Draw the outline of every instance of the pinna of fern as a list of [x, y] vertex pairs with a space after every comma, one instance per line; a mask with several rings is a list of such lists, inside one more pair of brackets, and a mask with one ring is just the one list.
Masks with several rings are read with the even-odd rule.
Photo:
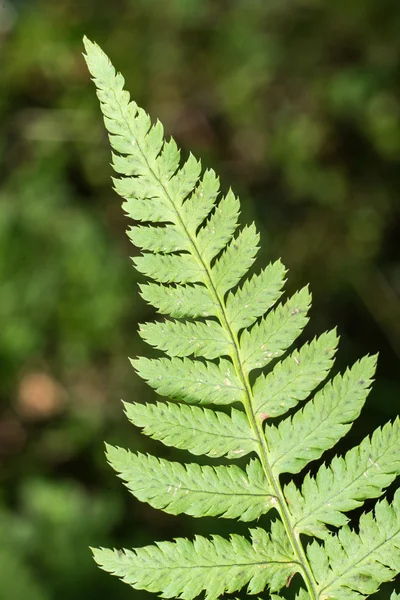
[[166, 356], [150, 359], [141, 357], [131, 361], [136, 371], [158, 394], [171, 400], [148, 403], [125, 403], [127, 417], [148, 436], [197, 455], [234, 459], [250, 455], [245, 469], [232, 465], [201, 466], [197, 463], [181, 464], [107, 445], [107, 459], [136, 498], [171, 514], [184, 513], [195, 517], [210, 516], [253, 521], [273, 510], [269, 531], [253, 525], [248, 536], [179, 538], [131, 550], [93, 549], [95, 559], [101, 567], [136, 588], [158, 593], [163, 597], [191, 600], [203, 592], [208, 600], [247, 587], [248, 594], [258, 594], [266, 588], [275, 596], [298, 574], [303, 582], [298, 599], [334, 598], [338, 600], [366, 598], [400, 571], [400, 491], [396, 492], [392, 501], [378, 500], [373, 511], [362, 514], [357, 532], [349, 527], [347, 513], [368, 499], [379, 498], [400, 472], [400, 428], [398, 419], [379, 429], [345, 454], [321, 465], [314, 476], [306, 474], [301, 484], [281, 484], [281, 475], [299, 473], [345, 435], [360, 412], [368, 394], [375, 369], [376, 357], [366, 356], [322, 386], [333, 365], [338, 339], [334, 329], [293, 351], [289, 350], [307, 323], [311, 297], [306, 287], [280, 303], [286, 273], [279, 260], [244, 280], [257, 255], [259, 239], [254, 224], [238, 229], [239, 201], [232, 191], [221, 197], [218, 178], [211, 169], [202, 172], [200, 163], [191, 154], [183, 164], [174, 139], [165, 140], [161, 122], [151, 123], [149, 116], [130, 99], [122, 78], [99, 47], [85, 38], [86, 61], [94, 81], [113, 152], [113, 167], [120, 177], [113, 180], [116, 192], [124, 198], [123, 209], [134, 222], [127, 235], [143, 252], [133, 260], [136, 269], [151, 280], [140, 286], [142, 297], [168, 318], [140, 325], [140, 337]]

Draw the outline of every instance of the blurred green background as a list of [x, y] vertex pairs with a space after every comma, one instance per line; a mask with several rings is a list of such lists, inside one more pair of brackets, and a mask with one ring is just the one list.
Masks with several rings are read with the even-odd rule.
[[8, 600], [121, 599], [151, 595], [134, 591], [96, 568], [87, 546], [135, 546], [180, 535], [245, 530], [239, 524], [171, 517], [134, 501], [105, 462], [103, 441], [179, 459], [187, 457], [146, 439], [125, 419], [120, 401], [154, 398], [130, 368], [127, 357], [147, 352], [137, 335], [137, 323], [154, 315], [137, 294], [136, 276], [128, 257], [136, 252], [125, 236], [127, 224], [111, 186], [110, 152], [93, 87], [81, 55], [83, 34], [98, 42], [124, 74], [134, 99], [160, 120], [186, 152], [190, 150], [220, 174], [224, 190], [231, 184], [243, 202], [242, 222], [255, 220], [263, 238], [258, 266], [280, 257], [289, 269], [289, 293], [310, 281], [314, 304], [304, 340], [337, 324], [342, 338], [336, 368], [343, 369], [364, 354], [379, 352], [378, 378], [366, 409], [339, 450], [346, 449], [399, 412], [400, 320], [400, 251], [398, 239], [400, 219], [400, 3], [396, 0], [224, 0], [115, 0], [103, 3], [93, 0], [0, 0], [0, 597]]

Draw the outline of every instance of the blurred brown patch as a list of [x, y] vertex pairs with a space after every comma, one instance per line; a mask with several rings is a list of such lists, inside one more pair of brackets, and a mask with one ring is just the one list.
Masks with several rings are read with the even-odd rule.
[[10, 455], [19, 452], [24, 446], [26, 439], [26, 433], [20, 421], [14, 417], [4, 417], [0, 422], [0, 455]]
[[25, 375], [20, 382], [17, 397], [17, 409], [21, 416], [28, 419], [41, 420], [48, 419], [59, 413], [65, 404], [66, 398], [66, 393], [63, 387], [54, 379], [50, 375], [40, 372], [35, 373], [30, 373]]

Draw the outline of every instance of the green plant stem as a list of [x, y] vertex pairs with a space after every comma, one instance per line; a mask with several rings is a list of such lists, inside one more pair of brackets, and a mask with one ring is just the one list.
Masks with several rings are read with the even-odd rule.
[[246, 400], [244, 404], [246, 414], [251, 426], [257, 437], [260, 449], [258, 453], [267, 479], [269, 483], [274, 491], [277, 502], [277, 509], [281, 518], [294, 553], [298, 556], [301, 567], [303, 577], [311, 599], [316, 600], [318, 596], [317, 587], [313, 574], [299, 536], [295, 534], [294, 528], [291, 522], [291, 515], [287, 505], [279, 479], [275, 476], [269, 464], [268, 457], [268, 445], [262, 427], [262, 422], [258, 421], [254, 413], [252, 399], [252, 392], [248, 377], [243, 370], [240, 358], [239, 346], [237, 337], [232, 331], [227, 320], [223, 301], [218, 297], [218, 301], [223, 311], [223, 317], [224, 325], [228, 331], [235, 349], [234, 355], [231, 357], [233, 361], [236, 373], [242, 384], [246, 392]]

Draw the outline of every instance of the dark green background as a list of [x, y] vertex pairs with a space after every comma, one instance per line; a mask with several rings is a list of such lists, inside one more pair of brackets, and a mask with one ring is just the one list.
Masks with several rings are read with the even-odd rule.
[[0, 1], [0, 597], [9, 600], [125, 599], [145, 596], [96, 569], [87, 546], [135, 546], [178, 535], [246, 530], [236, 523], [169, 517], [133, 500], [105, 463], [103, 441], [179, 459], [188, 457], [146, 440], [125, 420], [120, 399], [141, 401], [154, 397], [134, 374], [126, 358], [147, 351], [137, 336], [137, 322], [149, 319], [153, 313], [138, 296], [135, 273], [128, 257], [136, 252], [124, 234], [127, 224], [111, 186], [110, 152], [93, 87], [81, 55], [83, 34], [98, 42], [123, 73], [132, 96], [173, 134], [185, 152], [191, 151], [220, 174], [224, 191], [231, 185], [242, 199], [242, 223], [255, 220], [263, 238], [258, 266], [280, 257], [289, 269], [288, 292], [310, 283], [314, 304], [304, 340], [338, 324], [341, 341], [336, 369], [343, 369], [364, 354], [380, 352], [377, 378], [366, 409], [339, 450], [347, 448], [399, 412], [400, 304], [399, 220], [400, 138], [400, 3], [396, 0], [236, 0], [114, 0], [110, 2], [62, 0]]

